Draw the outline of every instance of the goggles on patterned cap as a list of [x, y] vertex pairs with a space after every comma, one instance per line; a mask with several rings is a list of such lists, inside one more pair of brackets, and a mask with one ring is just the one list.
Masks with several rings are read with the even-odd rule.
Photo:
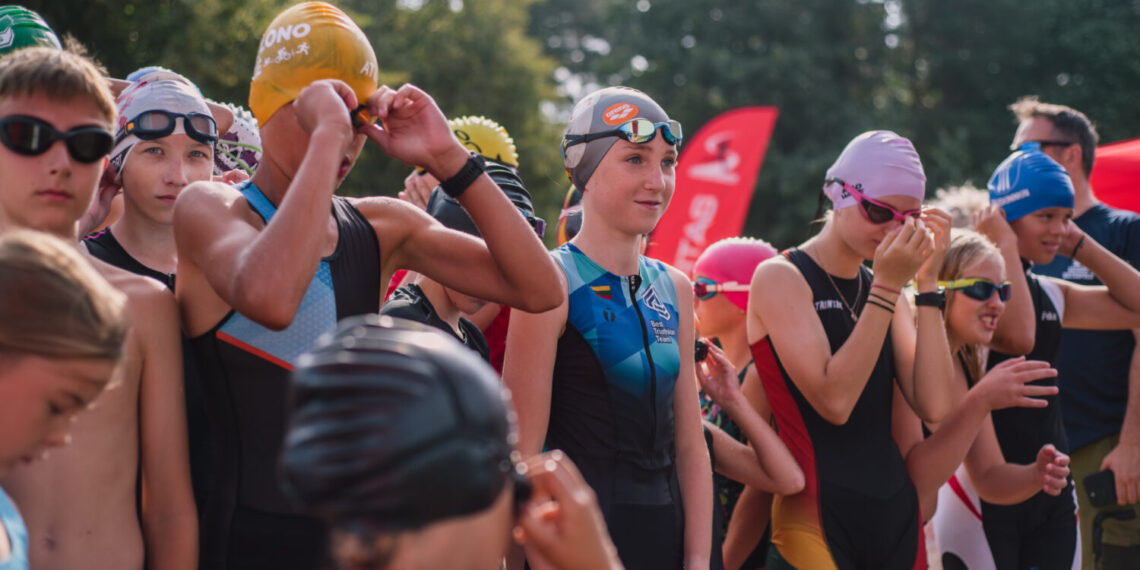
[[591, 141], [609, 137], [619, 137], [631, 143], [641, 144], [653, 141], [659, 128], [666, 142], [672, 145], [679, 145], [683, 139], [683, 131], [680, 123], [675, 120], [657, 123], [644, 119], [637, 118], [626, 122], [613, 129], [594, 133], [565, 135], [562, 144], [562, 151], [565, 156], [566, 149], [577, 144], [587, 143]]
[[152, 140], [169, 136], [175, 131], [177, 118], [182, 118], [185, 131], [189, 137], [204, 144], [213, 145], [218, 141], [218, 128], [215, 119], [210, 115], [196, 112], [184, 113], [179, 113], [163, 110], [149, 110], [141, 113], [127, 123], [119, 140], [128, 135], [133, 135], [142, 140]]

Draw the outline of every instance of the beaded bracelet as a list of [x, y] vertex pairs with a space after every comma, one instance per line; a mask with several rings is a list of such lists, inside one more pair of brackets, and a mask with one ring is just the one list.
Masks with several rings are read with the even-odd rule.
[[879, 288], [897, 295], [901, 295], [901, 291], [896, 289], [891, 288], [881, 284], [873, 282], [871, 285], [872, 288]]

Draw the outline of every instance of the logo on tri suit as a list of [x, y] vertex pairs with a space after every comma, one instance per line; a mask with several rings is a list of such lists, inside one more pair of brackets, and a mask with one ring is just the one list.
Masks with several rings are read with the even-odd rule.
[[651, 285], [647, 290], [643, 298], [645, 305], [659, 315], [666, 321], [670, 319], [671, 314], [668, 308], [660, 299], [654, 287]]
[[675, 329], [669, 327], [667, 323], [655, 320], [650, 320], [649, 324], [653, 331], [655, 339], [658, 344], [672, 344], [677, 333]]
[[821, 312], [827, 310], [843, 310], [844, 306], [838, 300], [832, 299], [816, 300], [814, 304], [816, 312]]
[[1041, 314], [1041, 320], [1046, 321], [1055, 322], [1059, 320], [1057, 313], [1053, 311], [1043, 311]]

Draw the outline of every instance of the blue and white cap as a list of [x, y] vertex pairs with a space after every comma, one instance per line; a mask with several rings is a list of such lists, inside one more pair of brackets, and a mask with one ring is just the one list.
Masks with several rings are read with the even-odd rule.
[[1039, 143], [1025, 143], [1002, 162], [994, 172], [987, 185], [991, 204], [1003, 207], [1007, 221], [1013, 221], [1038, 210], [1051, 207], [1073, 208], [1074, 204], [1074, 189], [1069, 175], [1061, 165], [1041, 151]]

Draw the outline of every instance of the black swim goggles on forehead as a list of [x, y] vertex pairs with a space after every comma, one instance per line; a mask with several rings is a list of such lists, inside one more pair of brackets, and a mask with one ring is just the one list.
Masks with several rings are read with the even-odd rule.
[[980, 301], [988, 301], [996, 290], [1000, 300], [1005, 303], [1011, 298], [1012, 284], [1008, 281], [998, 284], [984, 278], [966, 278], [950, 281], [939, 281], [937, 285], [947, 290], [958, 290], [970, 298]]
[[585, 143], [607, 137], [619, 137], [631, 143], [641, 144], [653, 141], [659, 128], [667, 144], [678, 145], [683, 141], [683, 131], [680, 123], [675, 120], [655, 123], [647, 119], [633, 119], [620, 125], [614, 129], [586, 134], [566, 134], [562, 143], [562, 151], [564, 155], [566, 149], [577, 144]]
[[109, 154], [113, 144], [113, 136], [105, 128], [97, 126], [81, 126], [65, 132], [58, 131], [50, 123], [35, 117], [20, 115], [12, 115], [0, 119], [0, 142], [13, 152], [29, 156], [36, 156], [44, 153], [57, 141], [64, 141], [72, 158], [78, 162], [87, 164], [95, 162]]
[[215, 120], [211, 115], [194, 112], [184, 114], [161, 110], [149, 110], [141, 113], [127, 123], [120, 138], [131, 134], [142, 140], [152, 140], [169, 136], [175, 131], [177, 118], [182, 118], [185, 132], [190, 138], [203, 144], [214, 145], [218, 139], [218, 128]]

